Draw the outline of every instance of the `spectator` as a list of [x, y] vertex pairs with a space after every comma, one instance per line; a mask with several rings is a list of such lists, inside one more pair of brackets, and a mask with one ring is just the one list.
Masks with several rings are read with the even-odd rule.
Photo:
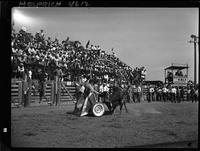
[[177, 91], [175, 87], [173, 87], [171, 91], [172, 91], [172, 102], [176, 103], [176, 95]]
[[19, 76], [17, 77], [24, 79], [25, 77], [25, 71], [23, 63], [20, 63], [19, 67], [18, 65], [18, 70]]
[[153, 98], [154, 92], [155, 92], [153, 87], [150, 87], [149, 91], [150, 95], [150, 102], [153, 102], [154, 100], [154, 96]]
[[137, 98], [138, 102], [142, 101], [140, 100], [141, 94], [141, 87], [139, 85], [137, 88]]
[[162, 97], [164, 102], [168, 101], [167, 100], [167, 91], [168, 91], [166, 87], [164, 86], [162, 89]]

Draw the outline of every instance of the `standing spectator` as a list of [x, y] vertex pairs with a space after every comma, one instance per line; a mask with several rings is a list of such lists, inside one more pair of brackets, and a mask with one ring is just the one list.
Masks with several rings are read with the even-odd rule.
[[133, 87], [129, 81], [128, 87], [129, 86], [128, 90], [129, 96], [130, 103], [131, 102], [133, 102]]
[[101, 80], [99, 83], [99, 91], [101, 95], [98, 95], [98, 99], [101, 103], [102, 101], [102, 97], [101, 97], [103, 94], [104, 89], [103, 88], [103, 84]]
[[169, 87], [168, 90], [168, 100], [172, 102], [172, 87]]
[[191, 92], [191, 88], [189, 87], [188, 86], [187, 93], [187, 100], [190, 101], [191, 99], [191, 94], [190, 96]]
[[[105, 102], [108, 95], [109, 89], [107, 84], [105, 83], [103, 83], [103, 90], [102, 94], [103, 98], [103, 102]], [[101, 91], [102, 91], [102, 90], [101, 89]]]
[[139, 85], [137, 88], [137, 98], [138, 102], [142, 101], [140, 100], [141, 94], [141, 87]]
[[199, 91], [198, 87], [196, 87], [195, 92], [195, 99], [194, 97], [195, 102], [197, 102], [199, 98], [199, 93], [198, 89]]
[[31, 68], [28, 68], [28, 78], [31, 79], [32, 79], [32, 72]]
[[158, 92], [156, 87], [155, 86], [154, 91], [153, 97], [154, 101], [157, 101], [157, 94]]
[[163, 100], [165, 103], [167, 99], [167, 89], [165, 85], [162, 90], [162, 94]]
[[158, 87], [157, 93], [158, 91], [157, 95], [158, 101], [162, 101], [162, 88], [160, 87]]
[[181, 102], [180, 89], [181, 88], [177, 87], [177, 93], [176, 98], [177, 96], [177, 102], [180, 103]]
[[166, 101], [169, 101], [170, 99], [170, 89], [168, 85], [166, 88]]
[[195, 91], [194, 87], [192, 87], [190, 93], [192, 103], [193, 102], [195, 102]]
[[180, 90], [180, 95], [181, 99], [179, 100], [184, 101], [184, 90], [183, 86]]
[[172, 102], [176, 103], [176, 95], [177, 91], [175, 87], [173, 87], [171, 91], [172, 91]]
[[137, 100], [137, 89], [136, 85], [133, 85], [133, 100], [136, 104]]
[[154, 101], [154, 96], [153, 98], [154, 92], [154, 88], [152, 87], [151, 86], [149, 90], [150, 96], [150, 102]]

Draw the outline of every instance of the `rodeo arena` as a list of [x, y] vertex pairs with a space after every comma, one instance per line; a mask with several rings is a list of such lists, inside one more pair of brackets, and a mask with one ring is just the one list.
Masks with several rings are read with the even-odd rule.
[[[80, 42], [67, 37], [61, 41], [55, 38], [45, 36], [45, 31], [41, 30], [34, 35], [28, 32], [24, 26], [18, 33], [12, 28], [11, 44], [12, 48], [11, 57], [12, 68], [11, 91], [12, 133], [12, 147], [109, 147], [126, 147], [159, 143], [172, 142], [190, 140], [197, 140], [198, 131], [191, 131], [197, 128], [197, 113], [199, 94], [198, 90], [199, 85], [194, 83], [188, 79], [188, 64], [177, 64], [169, 62], [169, 67], [163, 67], [163, 77], [164, 81], [146, 81], [146, 75], [148, 72], [145, 67], [132, 67], [125, 63], [115, 53], [113, 47], [109, 54], [98, 45], [91, 44], [90, 40], [84, 45]], [[183, 146], [188, 147], [186, 142]]]

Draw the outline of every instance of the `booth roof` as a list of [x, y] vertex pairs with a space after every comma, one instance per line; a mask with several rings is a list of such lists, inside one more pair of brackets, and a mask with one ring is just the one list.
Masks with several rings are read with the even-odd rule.
[[171, 66], [170, 66], [164, 69], [165, 70], [180, 70], [189, 68], [188, 65], [173, 65]]

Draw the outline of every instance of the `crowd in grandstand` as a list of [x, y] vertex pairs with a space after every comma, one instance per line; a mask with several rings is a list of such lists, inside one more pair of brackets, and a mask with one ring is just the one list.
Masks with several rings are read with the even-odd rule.
[[[90, 71], [98, 77], [102, 77], [103, 75], [108, 74], [110, 78], [115, 74], [122, 77], [121, 72], [123, 69], [123, 77], [130, 80], [136, 79], [139, 75], [140, 71], [145, 67], [139, 68], [135, 68], [134, 70], [129, 66], [122, 62], [114, 53], [108, 54], [99, 47], [101, 46], [91, 45], [89, 40], [85, 47], [78, 41], [73, 41], [67, 38], [61, 42], [56, 38], [54, 40], [50, 37], [46, 38], [42, 29], [34, 35], [34, 36], [26, 31], [23, 27], [18, 33], [13, 28], [11, 39], [12, 39], [11, 43], [12, 49], [11, 57], [12, 65], [12, 77], [24, 78], [26, 72], [31, 72], [33, 80], [38, 78], [38, 74], [41, 69], [45, 71], [49, 80], [54, 78], [54, 71], [59, 67], [62, 71], [64, 76], [64, 80], [67, 79], [73, 81], [75, 77], [90, 73]], [[111, 61], [102, 61], [97, 59], [99, 58], [103, 58]]]

